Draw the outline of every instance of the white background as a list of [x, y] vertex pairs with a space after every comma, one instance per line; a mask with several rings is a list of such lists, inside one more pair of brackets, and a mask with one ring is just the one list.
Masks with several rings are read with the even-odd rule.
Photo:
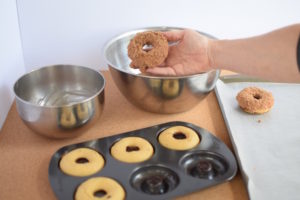
[[23, 45], [25, 65], [28, 70], [49, 64], [64, 63], [69, 63], [89, 66], [98, 69], [106, 66], [102, 54], [102, 48], [106, 41], [115, 35], [131, 29], [149, 26], [174, 26], [194, 28], [211, 34], [219, 38], [230, 38], [245, 37], [269, 31], [273, 29], [293, 23], [300, 22], [300, 0], [249, 0], [247, 1], [235, 0], [135, 0], [34, 0], [19, 0], [18, 4]]
[[[1, 29], [0, 36], [1, 45], [0, 64], [1, 84], [0, 88], [1, 94], [1, 121], [5, 117], [12, 100], [12, 82], [25, 71], [30, 71], [42, 66], [61, 63], [82, 65], [98, 69], [106, 68], [102, 52], [103, 45], [112, 37], [123, 32], [136, 28], [155, 26], [173, 26], [193, 28], [210, 34], [222, 39], [240, 38], [260, 34], [287, 25], [300, 22], [300, 0], [250, 0], [246, 1], [236, 0], [164, 0], [153, 0], [149, 1], [137, 0], [38, 0], [17, 0], [17, 9], [13, 0], [1, 0], [0, 7], [0, 25]], [[23, 57], [20, 48], [22, 43]], [[4, 21], [2, 15], [7, 14]], [[16, 23], [19, 22], [20, 32]], [[17, 22], [17, 13], [20, 18]], [[2, 46], [2, 40], [6, 45]], [[2, 54], [2, 51], [10, 55]]]
[[11, 0], [0, 0], [0, 129], [4, 121], [8, 111], [14, 98], [14, 93], [12, 92], [12, 88], [15, 80], [25, 72], [25, 69], [23, 59], [21, 43], [19, 31], [17, 10], [16, 7], [16, 2]]

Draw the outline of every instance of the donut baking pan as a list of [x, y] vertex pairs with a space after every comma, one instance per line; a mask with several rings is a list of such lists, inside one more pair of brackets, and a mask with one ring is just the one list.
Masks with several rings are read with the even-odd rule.
[[[125, 198], [131, 200], [164, 199], [170, 199], [222, 183], [231, 180], [235, 175], [237, 171], [237, 164], [234, 156], [225, 144], [206, 130], [190, 123], [176, 121], [157, 125], [112, 136], [70, 145], [61, 148], [52, 157], [49, 167], [49, 180], [52, 188], [58, 199], [70, 200], [74, 199], [79, 189], [86, 181], [96, 177], [106, 177], [116, 181], [125, 190]], [[104, 165], [102, 169], [88, 176], [75, 176], [69, 175], [60, 168], [60, 161], [71, 151], [80, 148], [88, 148], [93, 150], [104, 158]], [[145, 139], [153, 148], [153, 153], [151, 157], [141, 162], [126, 162], [116, 159], [111, 150], [113, 146], [128, 137]], [[167, 129], [176, 126], [183, 126], [189, 128], [199, 136], [199, 143], [188, 150], [175, 150], [162, 146], [158, 139], [160, 134]], [[142, 146], [132, 143], [127, 146], [122, 143], [122, 148], [120, 154], [125, 152], [124, 156], [131, 154], [127, 152], [141, 153], [144, 151]], [[114, 194], [100, 187], [90, 191], [92, 197], [106, 197], [112, 200]], [[88, 157], [81, 154], [71, 164], [80, 165], [81, 169], [86, 163], [95, 162]], [[172, 142], [177, 142], [189, 140], [188, 133], [175, 131], [173, 137]]]

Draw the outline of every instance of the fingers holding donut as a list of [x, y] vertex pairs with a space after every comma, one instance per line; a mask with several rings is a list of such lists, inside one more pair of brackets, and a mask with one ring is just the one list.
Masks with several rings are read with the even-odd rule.
[[209, 49], [212, 39], [210, 39], [206, 36], [199, 33], [193, 30], [186, 29], [179, 31], [172, 31], [163, 33], [169, 42], [179, 42], [175, 45], [170, 45], [168, 55], [165, 61], [166, 65], [160, 69], [148, 69], [146, 72], [157, 75], [161, 75], [180, 76], [190, 75], [202, 73], [208, 71], [212, 69], [211, 63], [211, 59], [209, 56]]
[[145, 71], [148, 73], [153, 74], [157, 74], [161, 76], [175, 76], [176, 74], [176, 70], [175, 72], [174, 68], [170, 67], [155, 67], [153, 68], [149, 68]]
[[182, 30], [174, 30], [176, 31], [171, 31], [163, 32], [163, 35], [166, 37], [168, 41], [178, 41], [182, 40], [184, 35], [184, 31]]

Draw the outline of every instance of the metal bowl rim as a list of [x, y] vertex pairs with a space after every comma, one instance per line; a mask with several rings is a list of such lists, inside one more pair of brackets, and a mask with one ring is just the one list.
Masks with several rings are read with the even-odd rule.
[[[87, 102], [93, 99], [97, 96], [103, 92], [106, 84], [106, 81], [103, 75], [98, 71], [92, 68], [82, 66], [78, 65], [66, 64], [54, 64], [56, 65], [51, 65], [40, 67], [31, 71], [26, 73], [16, 80], [13, 87], [15, 96], [17, 100], [27, 105], [43, 108], [53, 108], [70, 107]], [[94, 72], [98, 73], [103, 80], [103, 84], [98, 92], [82, 101], [78, 102], [71, 103], [59, 106], [42, 106], [35, 103], [30, 102], [23, 99], [16, 94], [16, 85], [19, 81], [20, 80], [26, 76], [37, 71], [41, 70], [45, 68], [57, 67], [58, 66], [71, 66], [76, 67], [83, 68], [87, 70], [90, 70]]]
[[[126, 36], [145, 31], [154, 30], [168, 31], [170, 29], [181, 30], [188, 29], [183, 27], [167, 26], [155, 26], [153, 27], [146, 27], [137, 29], [133, 29], [129, 31], [119, 34], [109, 40], [108, 41], [104, 46], [103, 51], [105, 61], [108, 65], [108, 66], [124, 73], [139, 77], [147, 78], [160, 79], [175, 79], [182, 78], [182, 79], [186, 78], [199, 77], [199, 76], [207, 74], [213, 71], [216, 71], [219, 75], [220, 71], [221, 70], [217, 69], [213, 69], [209, 71], [201, 73], [189, 75], [179, 76], [157, 76], [153, 75], [135, 74], [117, 67], [110, 62], [107, 58], [106, 53], [108, 48], [116, 41]], [[218, 39], [213, 36], [209, 34], [193, 29], [194, 30], [201, 34], [213, 39]]]

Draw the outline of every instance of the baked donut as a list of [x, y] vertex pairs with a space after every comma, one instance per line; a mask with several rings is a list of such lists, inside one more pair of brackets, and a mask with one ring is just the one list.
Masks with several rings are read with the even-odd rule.
[[78, 177], [88, 176], [93, 174], [99, 171], [103, 168], [105, 162], [103, 157], [97, 152], [94, 150], [87, 148], [79, 148], [71, 151], [62, 156], [62, 158], [60, 161], [59, 165], [61, 170], [66, 174], [73, 176], [80, 176]]
[[257, 87], [248, 87], [239, 92], [236, 98], [241, 109], [248, 113], [255, 114], [262, 114], [267, 112], [271, 109], [274, 104], [274, 99], [271, 93], [267, 91]]
[[[143, 73], [149, 67], [155, 67], [161, 64], [166, 58], [168, 54], [168, 42], [167, 40], [161, 32], [147, 31], [145, 32], [137, 33], [134, 38], [132, 38], [128, 46], [128, 55], [132, 61], [130, 65], [131, 67], [136, 69], [139, 68]], [[147, 50], [145, 50], [142, 48], [146, 45], [151, 45], [153, 49]]]
[[161, 145], [169, 149], [176, 150], [188, 150], [193, 148], [200, 143], [200, 139], [198, 135], [193, 129], [183, 126], [174, 126], [169, 128], [168, 128], [159, 134], [158, 140]]
[[125, 137], [127, 138], [123, 138], [114, 144], [111, 149], [111, 153], [114, 158], [120, 161], [128, 163], [135, 163], [142, 162], [149, 159], [153, 154], [154, 151], [152, 145], [146, 140], [140, 137]]
[[75, 200], [94, 200], [92, 199], [99, 200], [108, 200], [106, 199], [113, 200], [124, 200], [125, 198], [125, 192], [122, 186], [116, 181], [110, 178], [106, 177], [93, 177], [95, 178], [91, 178], [80, 184], [76, 191], [75, 196]]

